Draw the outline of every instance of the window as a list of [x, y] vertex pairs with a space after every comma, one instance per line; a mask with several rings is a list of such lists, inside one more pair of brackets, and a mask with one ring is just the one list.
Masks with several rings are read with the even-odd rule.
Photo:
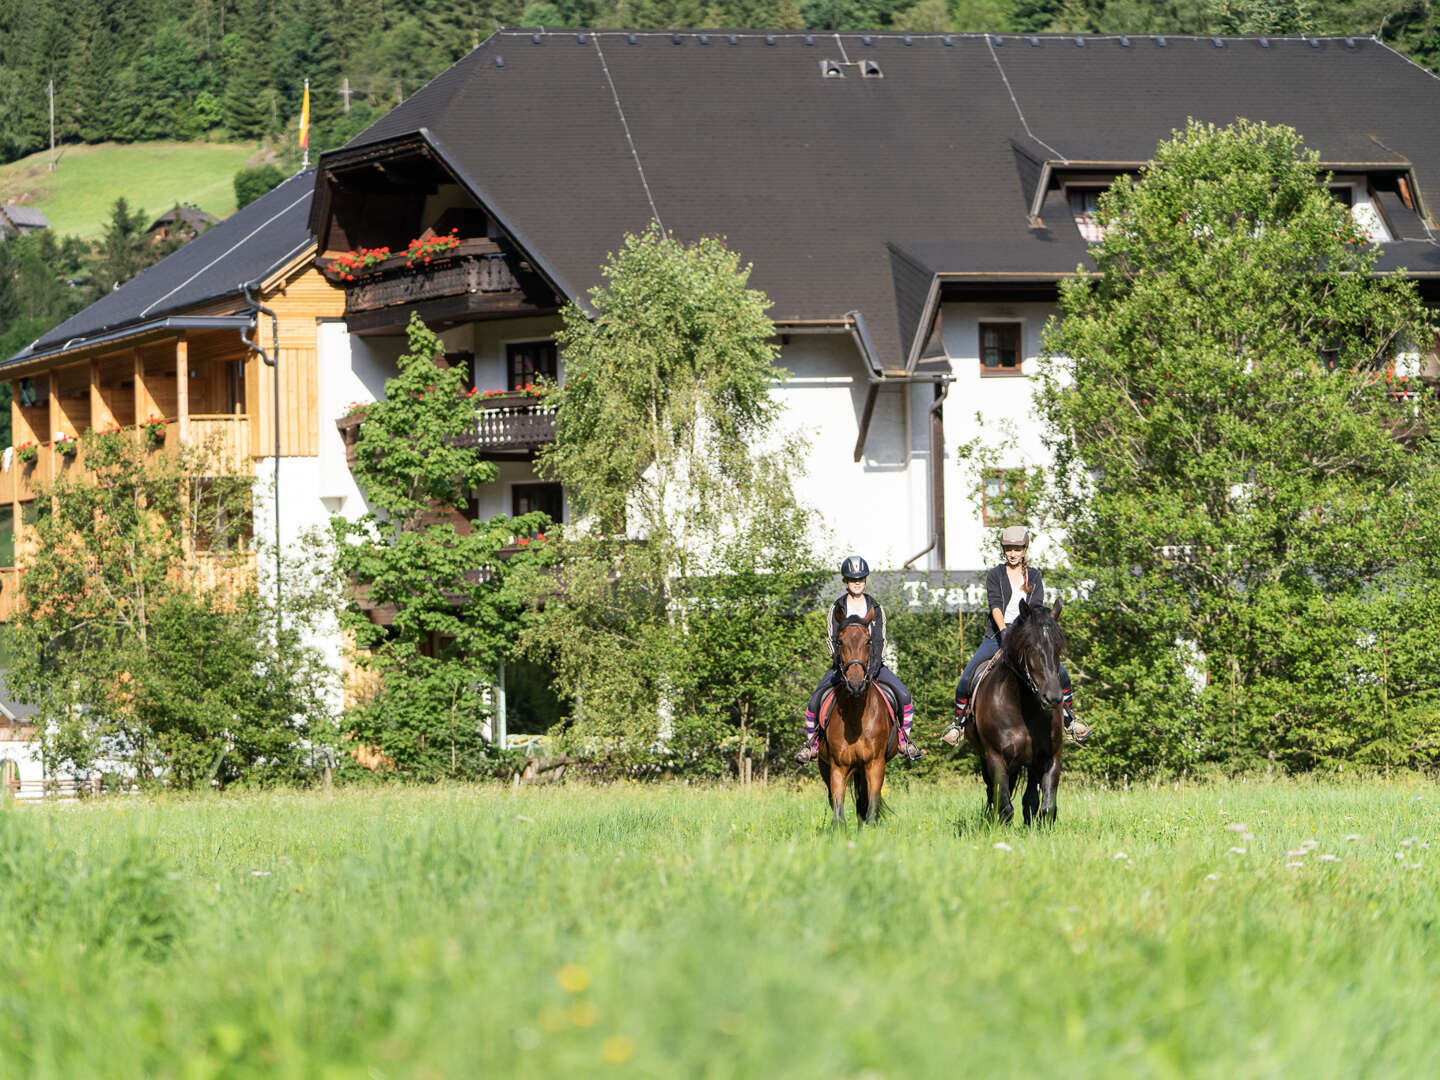
[[1083, 239], [1090, 243], [1099, 242], [1105, 235], [1098, 218], [1098, 199], [1102, 189], [1098, 188], [1068, 188], [1067, 195], [1072, 216]]
[[1020, 335], [1020, 323], [981, 323], [979, 327], [981, 368], [982, 374], [1019, 374], [1021, 370]]
[[562, 486], [558, 484], [513, 484], [512, 489], [512, 517], [534, 512], [544, 512], [554, 523], [563, 521], [563, 503]]
[[985, 479], [982, 502], [982, 513], [983, 523], [988, 526], [1000, 526], [1023, 523], [1025, 519], [1024, 506], [1024, 490], [1025, 484], [1024, 469], [997, 469], [989, 473]]
[[1330, 194], [1335, 201], [1348, 208], [1352, 208], [1354, 204], [1354, 191], [1352, 187], [1348, 185], [1342, 186], [1331, 186], [1329, 189]]
[[534, 383], [537, 377], [544, 377], [553, 381], [557, 380], [558, 366], [557, 348], [553, 340], [511, 343], [506, 346], [508, 388], [517, 390]]

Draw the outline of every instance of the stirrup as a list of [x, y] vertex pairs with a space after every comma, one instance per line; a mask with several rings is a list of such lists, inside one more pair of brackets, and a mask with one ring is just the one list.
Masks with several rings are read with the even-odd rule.
[[927, 752], [911, 740], [906, 738], [900, 738], [899, 743], [898, 750], [901, 755], [911, 762], [920, 760]]
[[964, 737], [964, 728], [969, 716], [954, 718], [941, 736], [941, 740], [946, 746], [957, 747]]
[[807, 742], [796, 755], [796, 761], [800, 764], [808, 764], [816, 760], [819, 755], [818, 739], [812, 742]]

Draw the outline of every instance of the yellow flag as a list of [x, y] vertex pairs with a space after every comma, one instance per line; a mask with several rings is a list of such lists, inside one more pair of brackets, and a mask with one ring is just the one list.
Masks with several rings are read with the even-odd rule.
[[308, 135], [310, 111], [310, 100], [308, 78], [305, 83], [299, 126], [299, 146], [304, 149], [308, 149]]

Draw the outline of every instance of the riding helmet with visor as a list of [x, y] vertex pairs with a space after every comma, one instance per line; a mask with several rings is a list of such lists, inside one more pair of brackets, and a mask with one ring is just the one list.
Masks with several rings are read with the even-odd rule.
[[1001, 532], [1000, 541], [1002, 548], [1013, 547], [1027, 548], [1032, 537], [1025, 526], [1015, 525], [1007, 527]]
[[846, 558], [841, 565], [840, 572], [842, 578], [847, 581], [861, 581], [868, 578], [870, 569], [865, 559], [855, 554]]

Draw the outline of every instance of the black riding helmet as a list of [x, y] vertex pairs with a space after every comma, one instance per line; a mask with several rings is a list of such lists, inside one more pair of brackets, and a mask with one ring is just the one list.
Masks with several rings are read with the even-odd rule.
[[855, 554], [846, 558], [841, 564], [840, 573], [843, 579], [847, 581], [866, 580], [869, 574], [869, 566], [865, 559]]

